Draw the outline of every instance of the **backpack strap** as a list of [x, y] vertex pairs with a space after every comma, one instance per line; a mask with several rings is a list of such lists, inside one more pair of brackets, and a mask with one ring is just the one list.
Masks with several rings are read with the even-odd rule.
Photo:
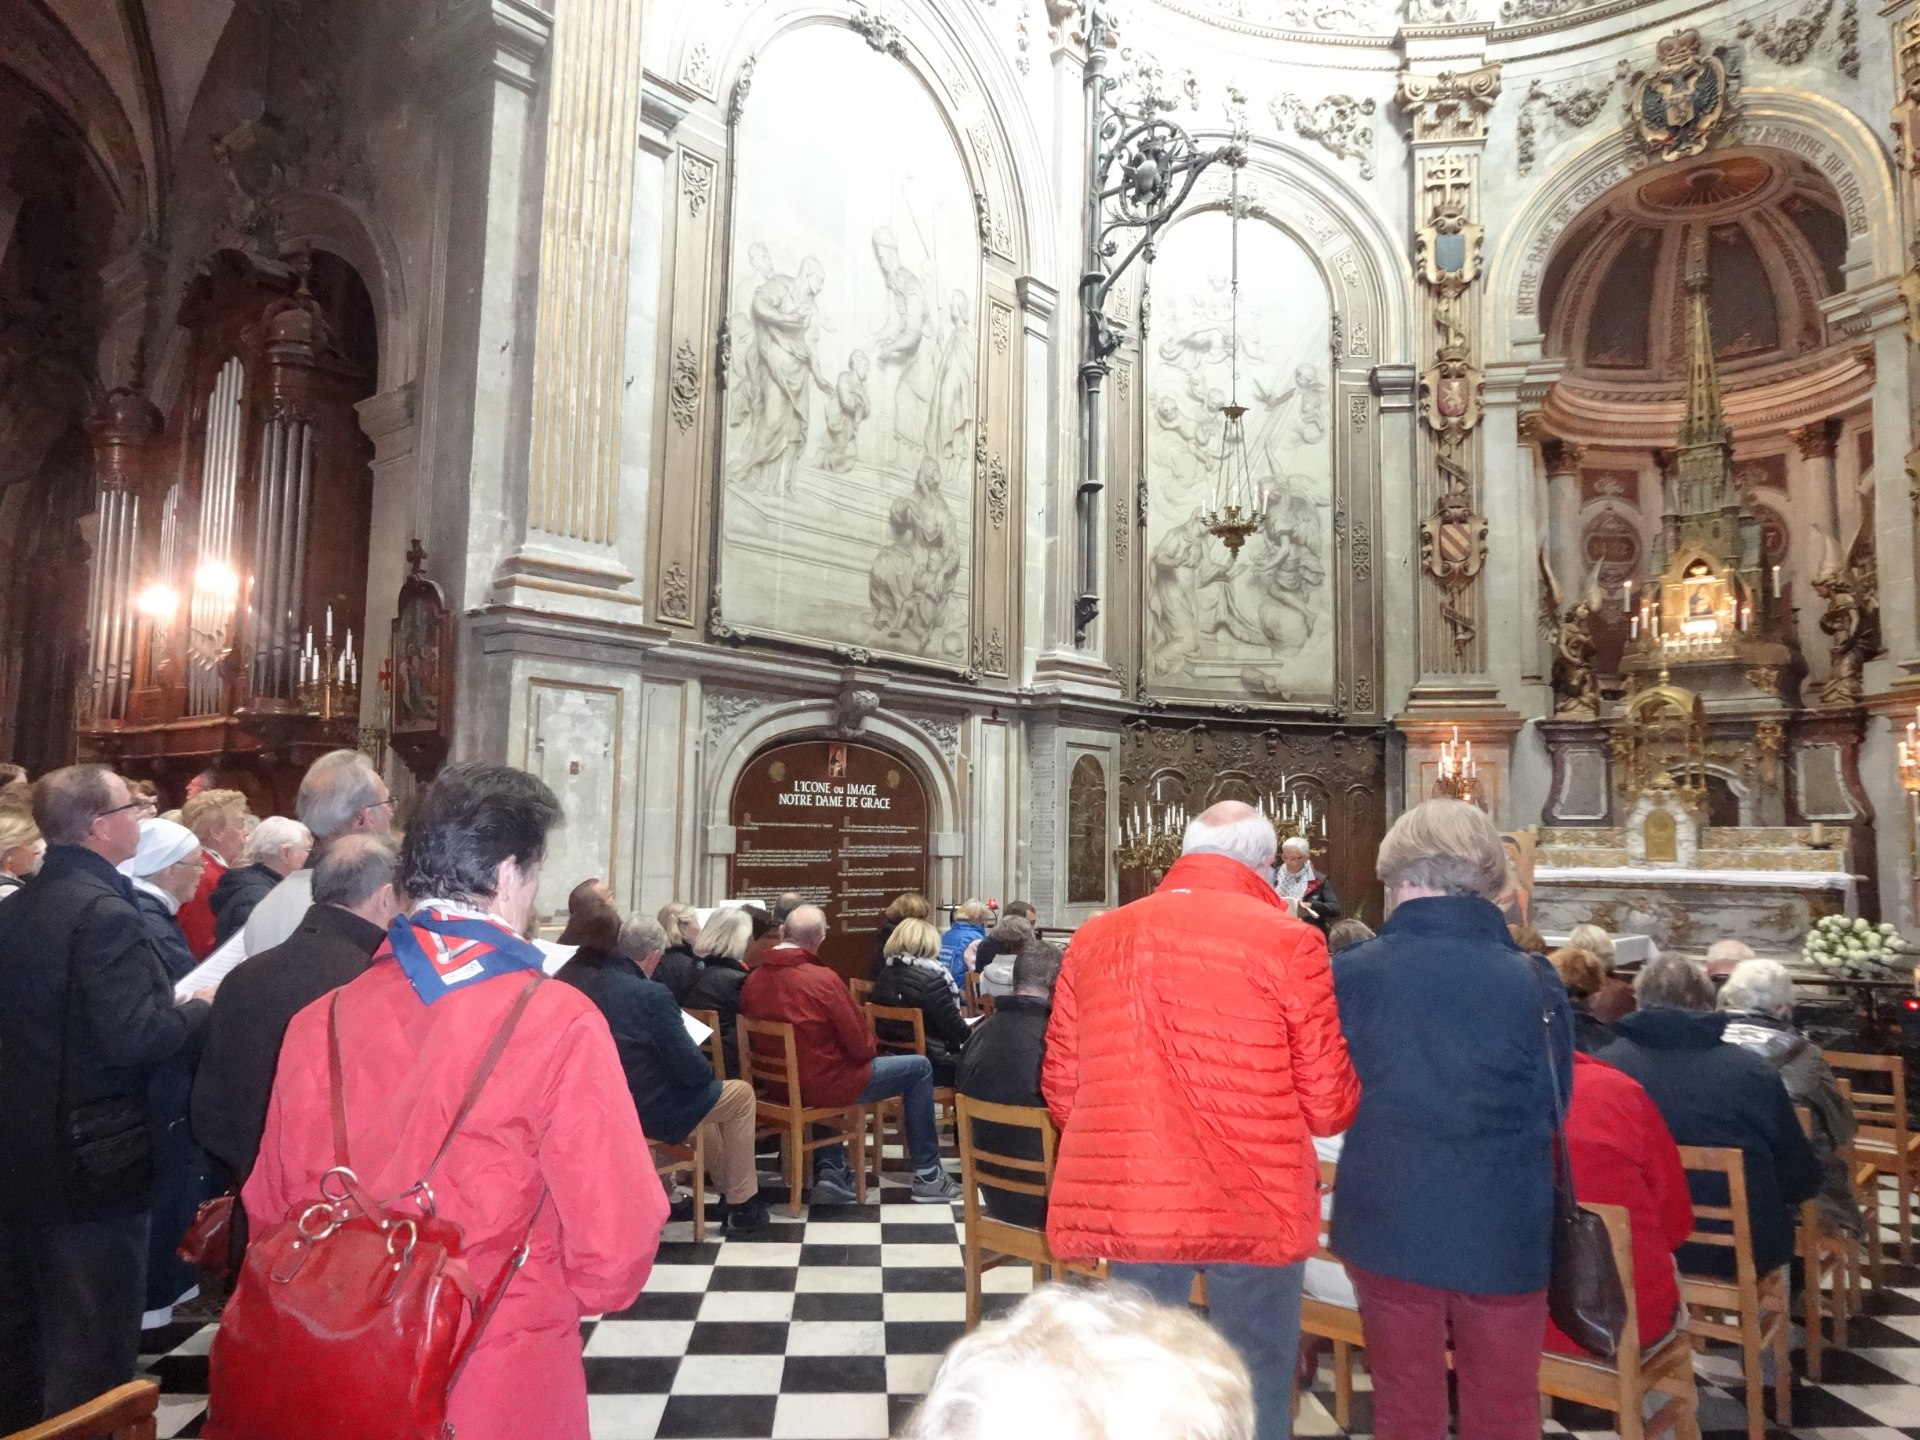
[[[428, 1183], [473, 1109], [486, 1082], [502, 1056], [537, 987], [547, 978], [537, 971], [528, 980], [495, 1033], [442, 1142], [420, 1180], [406, 1192], [425, 1191], [430, 1198]], [[329, 1089], [335, 1166], [351, 1170], [338, 1016], [342, 990], [334, 990], [329, 1009]]]
[[513, 1033], [529, 1005], [534, 992], [546, 979], [544, 973], [536, 970], [529, 978], [499, 1027], [467, 1091], [442, 1143], [418, 1185], [426, 1186], [469, 1116], [485, 1084], [502, 1056]]
[[477, 1311], [474, 1324], [462, 1344], [448, 1381], [446, 1393], [451, 1395], [503, 1298], [514, 1275], [525, 1263], [529, 1254], [532, 1235], [550, 1197], [550, 1192], [544, 1186], [520, 1244], [511, 1255]]

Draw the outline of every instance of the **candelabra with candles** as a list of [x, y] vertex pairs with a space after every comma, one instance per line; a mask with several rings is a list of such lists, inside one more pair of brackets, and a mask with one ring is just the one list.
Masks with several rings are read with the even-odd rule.
[[1438, 796], [1479, 803], [1476, 764], [1473, 757], [1471, 740], [1461, 742], [1457, 726], [1452, 729], [1451, 739], [1439, 746], [1438, 775], [1433, 788]]
[[1266, 795], [1255, 808], [1273, 825], [1279, 841], [1283, 843], [1291, 837], [1308, 840], [1311, 854], [1322, 855], [1328, 832], [1326, 816], [1317, 810], [1310, 796], [1289, 789], [1288, 777], [1283, 777], [1279, 789]]
[[1180, 857], [1188, 817], [1183, 802], [1165, 802], [1152, 798], [1143, 805], [1137, 804], [1122, 814], [1119, 838], [1114, 850], [1116, 862], [1121, 869], [1164, 870]]
[[307, 713], [329, 721], [341, 716], [357, 718], [359, 711], [359, 661], [350, 627], [344, 634], [344, 648], [336, 652], [332, 609], [328, 606], [325, 616], [323, 642], [317, 650], [312, 627], [306, 628], [304, 646], [297, 659], [298, 666], [296, 695], [300, 706]]

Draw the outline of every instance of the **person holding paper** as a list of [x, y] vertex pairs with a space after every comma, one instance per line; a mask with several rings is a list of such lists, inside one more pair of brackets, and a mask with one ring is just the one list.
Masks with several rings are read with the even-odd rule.
[[337, 840], [313, 871], [313, 904], [292, 938], [240, 964], [220, 985], [193, 1088], [190, 1116], [194, 1137], [225, 1168], [232, 1183], [244, 1183], [253, 1167], [264, 1127], [278, 1058], [288, 1026], [302, 1009], [365, 972], [397, 909], [393, 881], [397, 857], [391, 844], [372, 835], [353, 835]]
[[[158, 1067], [148, 1086], [156, 1179], [149, 1243], [144, 1329], [172, 1322], [173, 1306], [193, 1298], [199, 1285], [196, 1271], [176, 1255], [176, 1246], [201, 1202], [212, 1195], [207, 1157], [191, 1138], [187, 1115], [194, 1068], [187, 1058], [177, 1056]], [[193, 972], [196, 958], [179, 919], [182, 908], [196, 893], [203, 876], [202, 844], [195, 833], [182, 825], [159, 817], [141, 820], [137, 853], [117, 868], [130, 880], [144, 929], [176, 986]]]
[[0, 1008], [0, 1119], [0, 1222], [0, 1432], [26, 1427], [133, 1379], [137, 1358], [154, 1190], [146, 1090], [156, 1069], [171, 1058], [196, 1053], [210, 1010], [201, 999], [175, 1002], [165, 966], [142, 926], [128, 880], [114, 868], [139, 850], [138, 806], [122, 778], [99, 765], [54, 770], [33, 786], [33, 816], [49, 847], [40, 877], [0, 908], [0, 949], [8, 974], [8, 1003]]
[[[692, 1037], [677, 1000], [664, 984], [646, 977], [645, 967], [666, 948], [667, 935], [660, 927], [635, 916], [623, 933], [610, 904], [606, 905], [604, 923], [595, 927], [576, 911], [565, 935], [579, 937], [579, 949], [555, 976], [583, 992], [607, 1020], [644, 1132], [650, 1141], [682, 1145], [697, 1130], [704, 1130], [709, 1174], [722, 1199], [721, 1222], [727, 1235], [756, 1233], [771, 1223], [766, 1203], [759, 1193], [753, 1150], [758, 1107], [752, 1087], [743, 1080], [718, 1081], [706, 1055]], [[613, 948], [624, 932], [631, 947], [626, 955]]]

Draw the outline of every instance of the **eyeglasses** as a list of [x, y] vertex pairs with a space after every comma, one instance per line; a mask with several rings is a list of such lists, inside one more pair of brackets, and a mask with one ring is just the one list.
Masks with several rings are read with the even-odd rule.
[[367, 810], [393, 806], [394, 802], [392, 798], [390, 797], [381, 801], [374, 802], [362, 807], [363, 812]]
[[135, 798], [122, 805], [105, 810], [96, 815], [95, 819], [106, 818], [127, 811], [144, 807], [146, 800], [139, 798]]

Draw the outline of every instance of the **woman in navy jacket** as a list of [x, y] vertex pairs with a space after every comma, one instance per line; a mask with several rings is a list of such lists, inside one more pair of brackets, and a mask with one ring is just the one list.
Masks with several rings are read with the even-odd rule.
[[1466, 802], [1433, 799], [1402, 815], [1381, 845], [1376, 868], [1394, 907], [1376, 939], [1341, 951], [1332, 966], [1343, 1029], [1363, 1093], [1341, 1157], [1331, 1245], [1354, 1277], [1372, 1370], [1376, 1440], [1433, 1440], [1449, 1431], [1447, 1343], [1452, 1340], [1462, 1434], [1480, 1440], [1539, 1436], [1537, 1386], [1551, 1245], [1555, 1068], [1562, 1097], [1571, 1092], [1572, 1017], [1563, 985], [1546, 961], [1515, 946], [1495, 899], [1508, 879], [1504, 850], [1488, 816]]

